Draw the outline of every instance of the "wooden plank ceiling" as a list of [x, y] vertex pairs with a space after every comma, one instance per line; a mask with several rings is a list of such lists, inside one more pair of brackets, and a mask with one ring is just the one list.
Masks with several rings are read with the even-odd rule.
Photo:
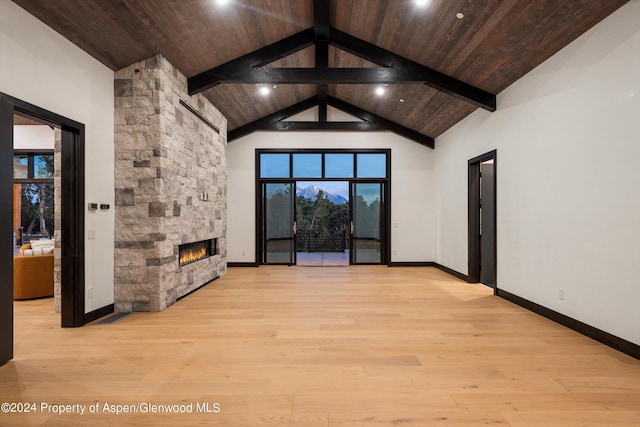
[[[190, 79], [290, 37], [298, 42], [311, 34], [309, 42], [261, 66], [265, 73], [296, 77], [295, 84], [263, 77], [271, 88], [277, 83], [268, 97], [258, 94], [257, 74], [244, 74], [235, 69], [232, 80], [228, 76], [200, 91], [228, 118], [228, 129], [240, 134], [242, 130], [258, 128], [289, 106], [307, 106], [302, 101], [346, 107], [352, 113], [370, 114], [371, 129], [394, 125], [398, 132], [426, 145], [479, 107], [491, 110], [490, 99], [630, 0], [429, 0], [421, 7], [414, 0], [230, 0], [221, 7], [218, 0], [14, 0], [15, 2], [114, 71], [160, 53]], [[367, 68], [372, 74], [412, 64], [422, 68], [410, 68], [410, 77], [386, 82], [382, 97], [374, 94], [377, 85], [368, 77], [357, 81], [354, 78], [341, 80], [352, 69], [357, 80]], [[473, 92], [452, 93], [422, 78], [425, 70], [468, 86]], [[326, 75], [298, 68], [343, 68], [343, 75], [336, 70]], [[394, 64], [385, 64], [378, 50], [396, 56]], [[469, 102], [468, 93], [488, 94], [481, 102]], [[345, 49], [344, 37], [357, 49]], [[364, 47], [375, 45], [363, 55]]]

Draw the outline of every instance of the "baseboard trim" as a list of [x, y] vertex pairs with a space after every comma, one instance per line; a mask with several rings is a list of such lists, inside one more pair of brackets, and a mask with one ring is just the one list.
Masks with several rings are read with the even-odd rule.
[[640, 360], [640, 346], [631, 342], [611, 334], [572, 318], [533, 302], [501, 289], [497, 289], [496, 295], [502, 298], [573, 330], [621, 352]]
[[98, 319], [113, 313], [115, 309], [114, 304], [108, 305], [85, 314], [83, 316], [83, 326]]
[[391, 262], [387, 264], [390, 267], [434, 267], [436, 263], [432, 262]]
[[466, 282], [468, 282], [468, 276], [447, 267], [439, 264], [436, 262], [391, 262], [387, 265], [390, 267], [434, 267], [448, 274]]
[[442, 271], [451, 275], [457, 278], [466, 282], [470, 281], [469, 280], [468, 276], [452, 269], [434, 262], [434, 266]]
[[259, 265], [258, 263], [252, 262], [227, 262], [227, 267], [233, 268], [234, 267], [258, 267]]

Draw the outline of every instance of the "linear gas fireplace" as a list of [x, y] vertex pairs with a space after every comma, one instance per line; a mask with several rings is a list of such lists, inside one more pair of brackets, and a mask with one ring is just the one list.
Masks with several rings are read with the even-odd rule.
[[179, 246], [179, 266], [182, 267], [217, 254], [217, 239], [209, 239], [207, 240], [180, 245]]

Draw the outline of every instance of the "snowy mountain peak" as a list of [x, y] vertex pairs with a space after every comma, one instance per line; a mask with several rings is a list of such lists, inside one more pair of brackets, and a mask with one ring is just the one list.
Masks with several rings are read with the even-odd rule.
[[348, 200], [342, 196], [331, 193], [326, 190], [320, 188], [313, 185], [308, 185], [310, 186], [304, 187], [296, 186], [296, 196], [306, 198], [314, 201], [317, 199], [318, 193], [322, 190], [325, 197], [331, 202], [335, 204], [341, 204], [348, 203]]

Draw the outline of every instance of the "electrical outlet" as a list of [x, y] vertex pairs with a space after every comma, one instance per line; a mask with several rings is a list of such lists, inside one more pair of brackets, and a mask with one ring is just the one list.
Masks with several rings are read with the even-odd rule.
[[559, 300], [563, 300], [565, 299], [565, 295], [564, 288], [563, 290], [562, 288], [558, 290], [558, 296]]

